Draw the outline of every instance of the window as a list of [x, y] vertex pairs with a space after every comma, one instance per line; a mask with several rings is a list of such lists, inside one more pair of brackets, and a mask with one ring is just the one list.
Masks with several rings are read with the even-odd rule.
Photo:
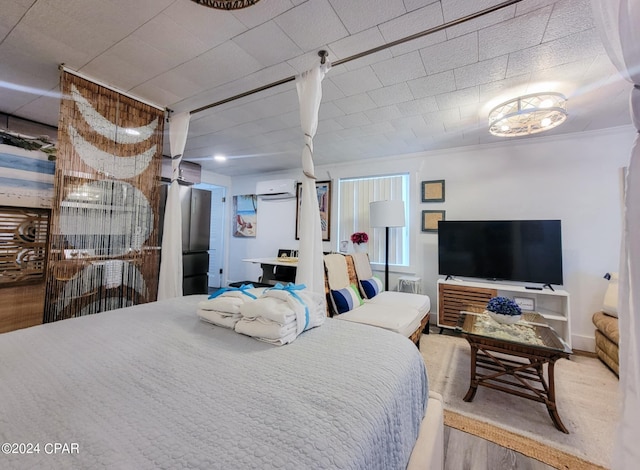
[[400, 174], [374, 177], [340, 179], [338, 191], [338, 242], [342, 240], [350, 240], [350, 236], [355, 232], [365, 232], [369, 235], [368, 252], [371, 262], [385, 264], [385, 228], [371, 228], [369, 224], [369, 203], [382, 200], [405, 200], [405, 227], [389, 228], [389, 265], [409, 266], [409, 229], [408, 224], [409, 174]]

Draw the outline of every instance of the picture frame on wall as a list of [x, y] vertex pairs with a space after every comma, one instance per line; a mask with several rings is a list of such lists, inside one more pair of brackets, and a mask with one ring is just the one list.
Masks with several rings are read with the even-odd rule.
[[445, 180], [441, 180], [422, 181], [421, 186], [422, 202], [445, 202]]
[[[330, 179], [325, 181], [316, 181], [316, 191], [320, 213], [322, 232], [322, 241], [330, 241], [331, 206], [331, 183]], [[297, 184], [296, 199], [296, 224], [295, 239], [299, 241], [300, 227], [300, 217], [302, 198], [302, 183], [298, 182]]]
[[422, 210], [422, 232], [430, 233], [434, 233], [438, 231], [438, 222], [445, 219], [445, 210]]

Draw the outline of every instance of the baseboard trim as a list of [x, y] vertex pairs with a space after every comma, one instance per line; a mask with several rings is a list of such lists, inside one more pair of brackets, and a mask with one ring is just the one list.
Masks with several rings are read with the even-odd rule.
[[595, 353], [595, 337], [593, 336], [576, 335], [572, 335], [571, 339], [572, 343], [572, 349], [586, 352]]

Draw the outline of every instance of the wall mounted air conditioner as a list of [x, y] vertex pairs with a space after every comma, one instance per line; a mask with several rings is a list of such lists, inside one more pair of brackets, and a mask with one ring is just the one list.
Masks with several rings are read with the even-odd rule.
[[282, 180], [275, 180], [259, 182], [256, 185], [256, 193], [258, 197], [264, 200], [296, 198], [296, 181], [292, 179], [284, 179]]

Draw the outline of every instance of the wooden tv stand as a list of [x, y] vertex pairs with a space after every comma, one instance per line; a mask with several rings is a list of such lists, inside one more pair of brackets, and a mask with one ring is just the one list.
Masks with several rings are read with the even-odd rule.
[[541, 314], [549, 324], [567, 344], [571, 348], [570, 310], [569, 293], [563, 290], [538, 289], [528, 289], [524, 286], [485, 281], [472, 281], [455, 279], [449, 280], [439, 279], [437, 293], [437, 325], [442, 328], [455, 328], [461, 311], [467, 310], [476, 311], [482, 311], [491, 297], [502, 296], [510, 298], [518, 297], [532, 301], [534, 306], [533, 311]]

